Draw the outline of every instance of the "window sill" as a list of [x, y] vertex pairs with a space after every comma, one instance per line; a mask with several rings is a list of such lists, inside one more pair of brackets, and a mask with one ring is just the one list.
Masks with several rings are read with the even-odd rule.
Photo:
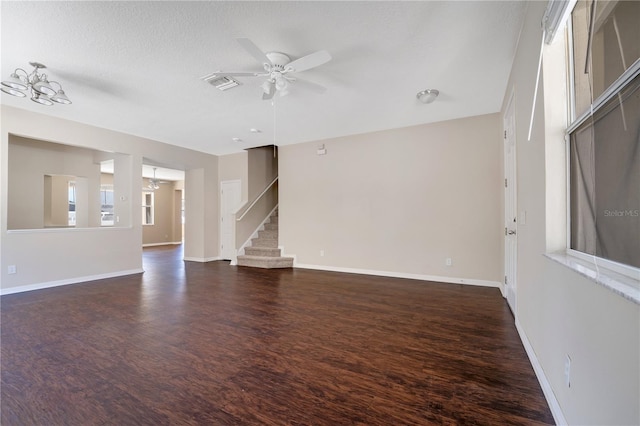
[[546, 253], [544, 256], [552, 260], [573, 270], [583, 276], [597, 283], [630, 301], [640, 305], [640, 280], [631, 278], [626, 276], [602, 267], [596, 267], [594, 264], [572, 256], [562, 252]]

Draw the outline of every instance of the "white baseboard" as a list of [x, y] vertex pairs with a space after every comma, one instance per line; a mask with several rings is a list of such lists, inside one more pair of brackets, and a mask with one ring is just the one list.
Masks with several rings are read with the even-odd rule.
[[552, 387], [547, 379], [543, 369], [538, 360], [534, 350], [529, 341], [518, 319], [516, 319], [515, 324], [521, 340], [536, 375], [555, 421], [558, 426], [563, 426], [568, 424], [553, 391]]
[[179, 245], [183, 243], [181, 242], [162, 242], [160, 243], [153, 243], [143, 244], [142, 247], [165, 246], [166, 245]]
[[79, 283], [115, 277], [143, 273], [144, 269], [135, 269], [131, 270], [127, 270], [110, 273], [87, 276], [73, 278], [69, 279], [45, 282], [21, 286], [0, 289], [0, 295], [5, 295], [36, 290]]
[[207, 258], [191, 257], [184, 257], [183, 259], [184, 261], [201, 262], [201, 263], [213, 261], [224, 260], [220, 257], [211, 257]]
[[[384, 271], [365, 269], [339, 267], [320, 265], [302, 264], [294, 262], [294, 267], [298, 268], [350, 273], [388, 277], [413, 279], [418, 280], [471, 285], [500, 288], [500, 283], [496, 281], [481, 280], [475, 279], [448, 277], [398, 272]], [[288, 257], [296, 257], [287, 254]]]

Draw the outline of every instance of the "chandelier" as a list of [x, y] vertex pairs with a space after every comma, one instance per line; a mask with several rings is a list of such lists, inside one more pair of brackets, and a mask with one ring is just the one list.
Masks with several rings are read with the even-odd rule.
[[159, 183], [159, 182], [156, 178], [156, 169], [158, 169], [154, 167], [153, 170], [153, 179], [149, 179], [149, 181], [148, 188], [152, 191], [156, 190], [160, 188]]
[[[62, 104], [70, 104], [72, 103], [66, 95], [60, 84], [54, 81], [49, 82], [46, 74], [40, 72], [41, 68], [45, 70], [46, 66], [37, 62], [29, 62], [35, 68], [29, 75], [25, 70], [18, 68], [10, 75], [9, 79], [1, 82], [1, 91], [10, 95], [20, 97], [26, 97], [29, 93], [31, 96], [31, 100], [40, 104], [52, 106], [54, 102]], [[57, 85], [57, 89], [54, 89], [53, 84]]]

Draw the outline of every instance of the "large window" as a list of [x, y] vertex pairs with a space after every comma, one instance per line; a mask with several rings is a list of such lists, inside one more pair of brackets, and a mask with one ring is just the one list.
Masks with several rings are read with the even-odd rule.
[[145, 191], [142, 194], [142, 225], [154, 225], [154, 193]]
[[114, 226], [114, 190], [112, 184], [101, 184], [100, 196], [101, 200], [101, 226]]
[[69, 181], [68, 184], [68, 226], [75, 226], [76, 224], [76, 181]]
[[580, 253], [600, 258], [634, 268], [640, 268], [640, 27], [640, 1], [578, 1], [572, 13], [572, 41], [573, 121], [569, 129], [570, 248]]

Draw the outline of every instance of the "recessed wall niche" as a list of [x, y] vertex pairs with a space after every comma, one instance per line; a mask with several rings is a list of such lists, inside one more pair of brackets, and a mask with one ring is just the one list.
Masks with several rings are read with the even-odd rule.
[[130, 180], [131, 159], [129, 155], [102, 151], [23, 137], [10, 134], [8, 148], [8, 181], [7, 230], [65, 228], [130, 227], [130, 217], [128, 203], [130, 187], [126, 182]]

